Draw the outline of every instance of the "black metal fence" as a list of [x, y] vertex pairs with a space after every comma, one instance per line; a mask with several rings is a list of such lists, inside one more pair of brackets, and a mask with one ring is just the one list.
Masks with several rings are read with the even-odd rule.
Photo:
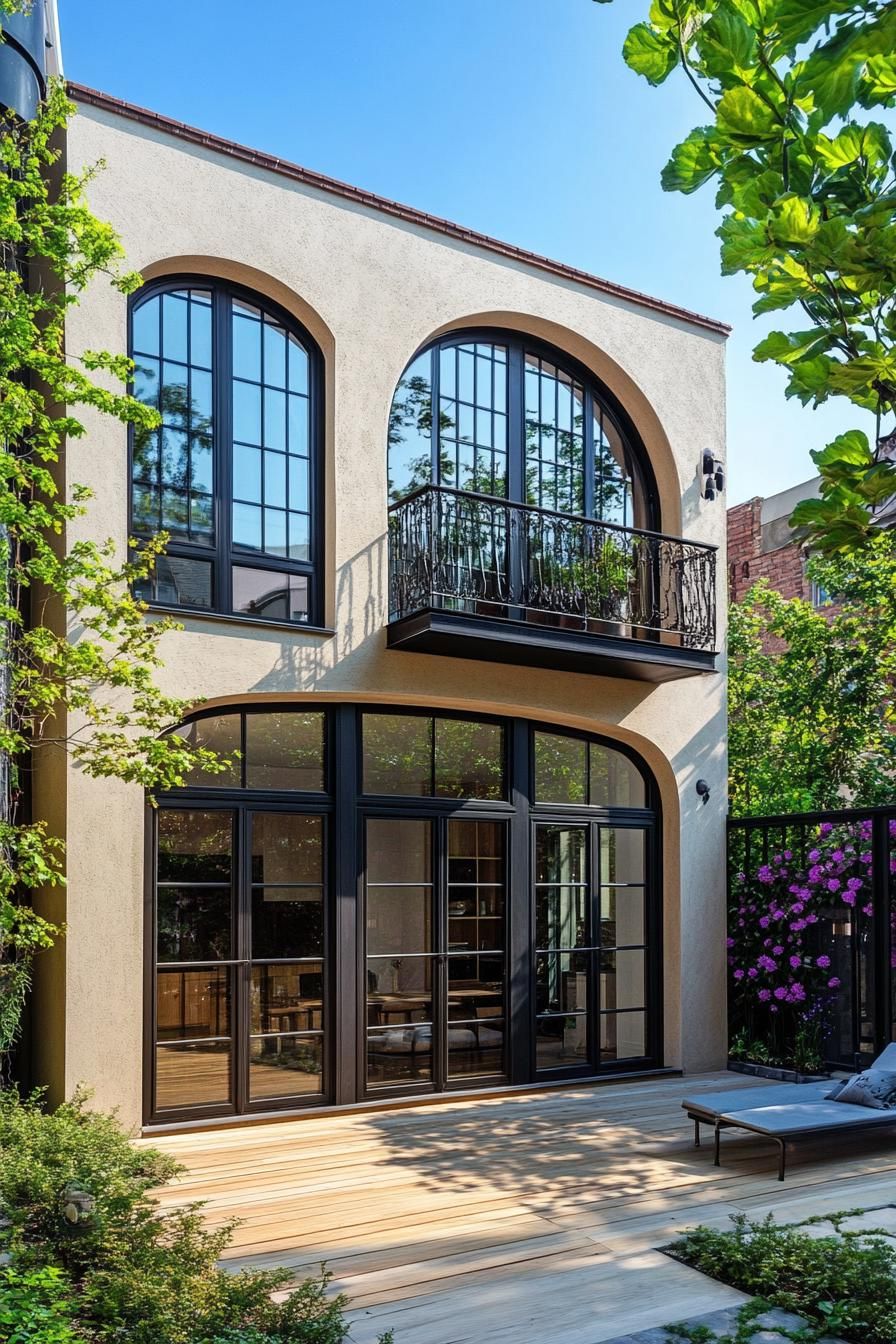
[[881, 1051], [894, 1037], [896, 1018], [896, 971], [894, 967], [894, 869], [896, 865], [896, 806], [731, 819], [728, 832], [728, 898], [729, 1022], [732, 1039], [754, 1040], [786, 1053], [794, 1048], [790, 1033], [804, 1044], [815, 1030], [820, 1055], [827, 1064], [855, 1067]]
[[658, 638], [687, 649], [712, 650], [715, 644], [716, 549], [704, 544], [443, 487], [425, 485], [389, 508], [390, 614], [392, 620], [435, 608], [604, 632], [608, 629], [636, 638]]

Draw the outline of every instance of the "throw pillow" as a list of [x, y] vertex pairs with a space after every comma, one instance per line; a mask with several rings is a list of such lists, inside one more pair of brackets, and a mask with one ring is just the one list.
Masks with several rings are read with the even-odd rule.
[[853, 1076], [834, 1099], [838, 1102], [862, 1106], [878, 1110], [896, 1110], [896, 1073], [873, 1068]]

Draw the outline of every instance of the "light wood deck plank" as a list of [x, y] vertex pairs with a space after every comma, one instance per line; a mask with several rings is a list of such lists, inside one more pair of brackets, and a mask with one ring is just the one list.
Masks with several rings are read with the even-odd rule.
[[561, 1337], [565, 1344], [590, 1344], [736, 1302], [740, 1297], [657, 1252], [682, 1228], [703, 1222], [722, 1227], [735, 1212], [788, 1219], [896, 1200], [896, 1141], [884, 1134], [797, 1147], [783, 1187], [776, 1180], [774, 1153], [762, 1140], [724, 1135], [722, 1168], [713, 1168], [710, 1143], [694, 1151], [691, 1124], [680, 1109], [681, 1096], [756, 1084], [754, 1079], [723, 1073], [430, 1105], [377, 1113], [362, 1112], [145, 1139], [184, 1163], [184, 1175], [158, 1194], [164, 1207], [202, 1199], [211, 1224], [235, 1217], [242, 1220], [226, 1258], [229, 1265], [286, 1266], [300, 1279], [326, 1260], [335, 1275], [334, 1288], [349, 1294], [353, 1341], [372, 1344], [382, 1330], [394, 1326], [397, 1344], [537, 1344]]

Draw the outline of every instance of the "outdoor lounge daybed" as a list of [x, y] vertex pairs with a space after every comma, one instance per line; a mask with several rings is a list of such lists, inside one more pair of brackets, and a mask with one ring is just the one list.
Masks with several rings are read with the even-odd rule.
[[[714, 1130], [715, 1166], [721, 1165], [720, 1136], [723, 1129], [738, 1128], [773, 1139], [779, 1147], [778, 1179], [784, 1181], [787, 1142], [825, 1132], [832, 1133], [896, 1126], [896, 1110], [882, 1110], [826, 1099], [835, 1084], [830, 1080], [804, 1084], [778, 1084], [766, 1086], [729, 1089], [684, 1100], [681, 1104], [694, 1123], [695, 1146], [700, 1146], [700, 1124], [712, 1125]], [[870, 1067], [896, 1072], [896, 1043], [888, 1046]]]

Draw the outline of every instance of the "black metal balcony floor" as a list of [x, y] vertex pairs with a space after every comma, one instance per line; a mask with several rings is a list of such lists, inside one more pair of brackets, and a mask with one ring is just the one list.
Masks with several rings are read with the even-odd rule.
[[701, 649], [691, 649], [648, 639], [573, 629], [525, 621], [515, 621], [462, 612], [428, 609], [397, 619], [387, 626], [387, 647], [413, 652], [545, 668], [658, 683], [715, 672], [717, 653]]

